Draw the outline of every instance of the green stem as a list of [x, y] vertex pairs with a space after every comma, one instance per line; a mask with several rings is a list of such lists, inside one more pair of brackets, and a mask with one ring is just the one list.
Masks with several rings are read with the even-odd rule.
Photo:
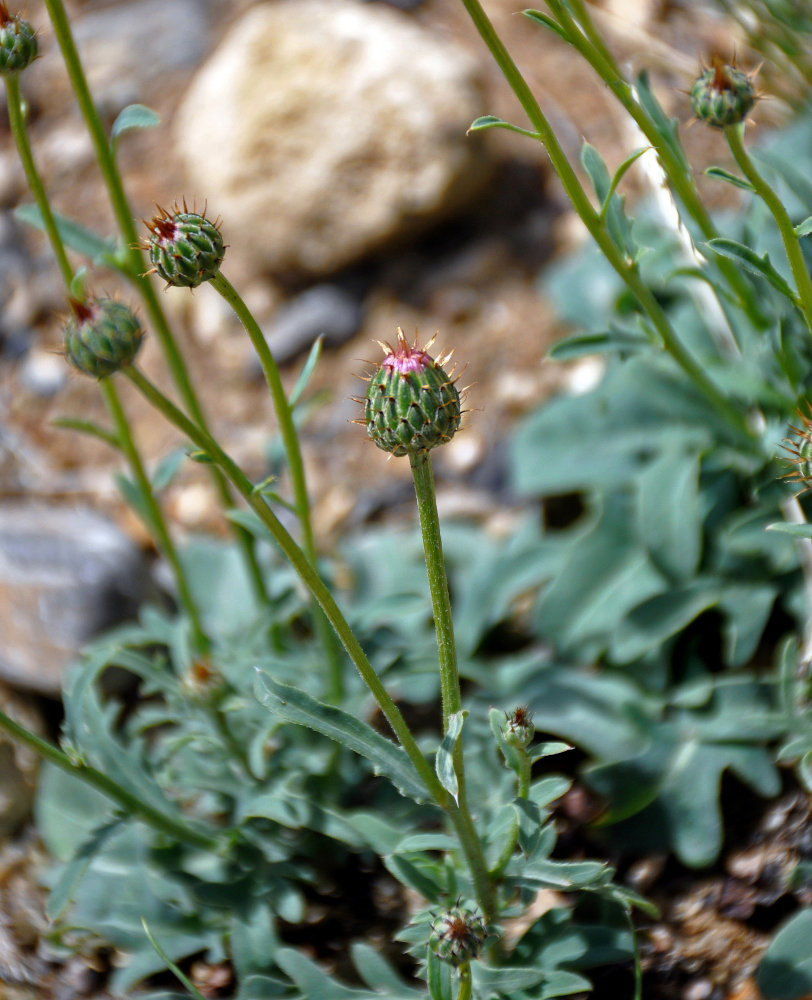
[[[87, 126], [124, 246], [123, 270], [140, 293], [183, 402], [195, 421], [205, 428], [206, 424], [202, 410], [190, 381], [187, 368], [168, 325], [152, 282], [145, 275], [146, 263], [139, 248], [138, 234], [112, 149], [93, 101], [62, 0], [44, 0], [80, 110]], [[261, 570], [257, 561], [252, 538], [245, 528], [232, 524], [231, 528], [240, 546], [256, 596], [265, 604], [269, 601]], [[222, 504], [229, 509], [232, 505], [232, 496], [220, 471], [212, 468], [212, 475]]]
[[433, 473], [430, 453], [424, 452], [419, 454], [410, 454], [410, 458], [421, 528], [439, 655], [443, 720], [443, 731], [447, 733], [450, 716], [461, 711], [461, 699], [453, 624], [436, 501]]
[[627, 260], [616, 247], [603, 221], [592, 206], [571, 165], [530, 89], [489, 20], [478, 0], [462, 0], [473, 22], [521, 104], [546, 151], [572, 205], [605, 257], [633, 294], [651, 322], [661, 344], [722, 416], [743, 440], [752, 441], [753, 437], [743, 413], [726, 397], [682, 344], [653, 294], [641, 279], [634, 263]]
[[66, 772], [75, 776], [90, 785], [115, 802], [127, 813], [139, 818], [153, 828], [195, 848], [216, 852], [221, 848], [218, 840], [199, 832], [183, 823], [168, 817], [127, 790], [103, 773], [88, 765], [75, 763], [59, 748], [30, 731], [0, 711], [0, 727], [24, 745]]
[[[431, 458], [428, 452], [409, 455], [413, 474], [439, 654], [443, 724], [443, 731], [447, 733], [450, 717], [462, 709], [453, 621], [443, 553]], [[467, 803], [462, 740], [458, 739], [454, 745], [453, 758], [458, 784], [458, 806], [449, 812], [470, 865], [480, 904], [488, 920], [494, 918], [496, 902], [492, 882], [489, 876], [480, 839], [474, 826]]]
[[160, 551], [172, 569], [176, 584], [179, 602], [188, 616], [191, 624], [195, 648], [198, 653], [205, 653], [211, 644], [203, 629], [192, 593], [160, 506], [155, 498], [152, 487], [139, 452], [131, 433], [129, 424], [113, 380], [108, 377], [99, 380], [99, 385], [107, 407], [115, 427], [117, 440], [128, 462], [146, 510], [146, 525], [153, 535]]
[[433, 770], [422, 753], [401, 713], [381, 682], [329, 590], [303, 552], [241, 470], [212, 437], [190, 420], [132, 364], [123, 371], [150, 403], [217, 463], [233, 485], [266, 527], [307, 588], [321, 607], [364, 682], [370, 691], [432, 798], [449, 816], [456, 829], [474, 881], [478, 902], [485, 914], [495, 913], [493, 889], [488, 879], [481, 847], [470, 817], [452, 804]]
[[432, 796], [441, 805], [445, 805], [446, 797], [439, 781], [420, 750], [399, 710], [386, 691], [330, 592], [307, 557], [242, 471], [211, 436], [187, 417], [168, 399], [134, 366], [128, 366], [124, 372], [151, 404], [186, 435], [216, 463], [266, 527], [305, 585], [323, 609], [362, 678], [376, 699], [396, 736], [403, 746]]
[[[704, 239], [709, 240], [720, 235], [700, 197], [691, 171], [664, 139], [658, 127], [638, 100], [633, 87], [626, 81], [611, 52], [596, 29], [583, 0], [570, 0], [578, 20], [576, 24], [566, 5], [559, 0], [548, 0], [548, 5], [568, 34], [572, 44], [610, 89], [657, 153], [660, 163], [677, 198], [694, 221]], [[757, 328], [765, 328], [768, 324], [758, 305], [753, 287], [732, 261], [721, 257], [713, 261], [737, 296], [741, 306]], [[726, 303], [716, 293], [722, 308], [726, 313]]]
[[[283, 442], [290, 474], [295, 506], [302, 532], [302, 548], [312, 565], [316, 565], [317, 555], [312, 527], [311, 510], [302, 456], [292, 411], [275, 358], [256, 320], [237, 291], [220, 271], [209, 283], [230, 305], [240, 320], [249, 337], [260, 362], [272, 399]], [[330, 701], [339, 702], [343, 696], [342, 666], [339, 651], [334, 640], [334, 634], [321, 610], [317, 607], [315, 617], [316, 628], [328, 658]]]
[[779, 197], [755, 167], [743, 144], [744, 123], [724, 128], [726, 139], [736, 162], [743, 173], [767, 206], [773, 216], [780, 233], [784, 247], [795, 281], [799, 299], [798, 305], [804, 317], [810, 334], [812, 334], [812, 283], [801, 248], [800, 240], [795, 231], [790, 218]]
[[459, 978], [459, 985], [456, 1000], [471, 1000], [472, 994], [472, 980], [470, 968], [470, 963], [467, 962], [460, 965], [458, 972]]
[[44, 187], [35, 165], [26, 127], [18, 76], [14, 73], [4, 77], [6, 89], [10, 126], [23, 167], [28, 185], [34, 197], [40, 212], [44, 226], [66, 288], [70, 289], [74, 275], [66, 254]]
[[642, 968], [638, 938], [634, 923], [631, 907], [627, 907], [626, 914], [627, 920], [632, 938], [634, 969], [634, 995], [633, 1000], [643, 1000], [642, 983]]

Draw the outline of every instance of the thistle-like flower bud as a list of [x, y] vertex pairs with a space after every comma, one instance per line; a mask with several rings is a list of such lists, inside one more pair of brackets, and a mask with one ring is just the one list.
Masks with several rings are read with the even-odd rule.
[[11, 15], [4, 3], [0, 0], [0, 75], [7, 75], [19, 72], [28, 67], [37, 55], [38, 45], [35, 32], [30, 23], [17, 16]]
[[714, 127], [721, 128], [742, 122], [755, 103], [757, 97], [752, 78], [734, 66], [728, 65], [716, 57], [711, 68], [705, 70], [695, 82], [691, 90], [691, 103], [693, 112], [696, 118]]
[[149, 273], [158, 273], [169, 285], [193, 288], [212, 279], [217, 273], [225, 255], [225, 245], [219, 229], [219, 220], [212, 222], [202, 214], [189, 210], [184, 202], [182, 211], [176, 203], [171, 213], [158, 206], [158, 214], [145, 224], [151, 233], [144, 245], [148, 251], [153, 268]]
[[396, 456], [420, 454], [450, 440], [459, 427], [461, 414], [459, 393], [450, 374], [442, 367], [450, 360], [450, 354], [434, 360], [427, 352], [434, 338], [422, 348], [408, 343], [402, 330], [398, 327], [396, 348], [380, 343], [386, 356], [380, 367], [371, 377], [364, 403], [364, 418], [369, 436], [378, 447]]
[[487, 937], [487, 929], [481, 914], [458, 904], [434, 918], [431, 925], [429, 947], [441, 960], [449, 962], [456, 967], [477, 957]]
[[133, 361], [139, 349], [144, 333], [140, 320], [125, 303], [109, 298], [90, 299], [83, 302], [71, 301], [71, 315], [66, 324], [64, 332], [64, 349], [67, 360], [82, 373], [98, 378], [103, 378], [121, 369]]
[[506, 742], [512, 746], [523, 749], [527, 748], [533, 740], [535, 733], [535, 727], [533, 723], [533, 716], [526, 706], [518, 706], [511, 712], [505, 714], [505, 722], [502, 727], [502, 733]]

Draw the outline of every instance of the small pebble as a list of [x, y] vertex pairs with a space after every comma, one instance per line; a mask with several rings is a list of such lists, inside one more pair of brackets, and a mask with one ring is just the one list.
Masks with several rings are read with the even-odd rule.
[[59, 354], [37, 349], [29, 352], [22, 364], [19, 377], [21, 385], [30, 392], [42, 398], [50, 398], [62, 389], [67, 379], [68, 369], [64, 359]]
[[[319, 284], [307, 290], [280, 308], [269, 327], [265, 331], [267, 340], [277, 362], [283, 364], [308, 350], [319, 335], [324, 335], [325, 346], [336, 347], [344, 343], [358, 332], [362, 317], [362, 307], [355, 297], [338, 286], [330, 284]], [[259, 372], [258, 361], [252, 367]]]

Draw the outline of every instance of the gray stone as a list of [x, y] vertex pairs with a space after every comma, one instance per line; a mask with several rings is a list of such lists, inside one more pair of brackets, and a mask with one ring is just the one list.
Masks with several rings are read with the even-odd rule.
[[[287, 303], [278, 310], [265, 334], [277, 363], [283, 364], [308, 350], [319, 336], [323, 334], [325, 347], [338, 347], [359, 332], [362, 318], [362, 309], [356, 298], [336, 285], [322, 284], [309, 289]], [[254, 370], [260, 371], [258, 360]]]
[[194, 67], [205, 57], [209, 47], [211, 24], [211, 5], [203, 0], [141, 0], [137, 3], [121, 3], [77, 17], [73, 23], [74, 35], [94, 93], [106, 109], [116, 110], [125, 105], [143, 100], [144, 88], [168, 71]]
[[63, 357], [52, 351], [39, 349], [28, 352], [20, 367], [19, 379], [22, 386], [29, 391], [42, 398], [50, 398], [62, 389], [68, 377], [68, 367]]
[[253, 7], [231, 30], [191, 84], [176, 114], [173, 144], [191, 182], [189, 190], [223, 217], [230, 258], [245, 270], [314, 275], [330, 273], [425, 228], [463, 206], [481, 189], [491, 169], [482, 143], [469, 142], [465, 130], [482, 109], [479, 65], [468, 52], [391, 7], [348, 0], [282, 0]]
[[15, 685], [52, 695], [59, 694], [63, 670], [94, 633], [132, 616], [150, 589], [149, 572], [144, 555], [109, 520], [90, 509], [4, 501], [0, 505], [0, 676]]

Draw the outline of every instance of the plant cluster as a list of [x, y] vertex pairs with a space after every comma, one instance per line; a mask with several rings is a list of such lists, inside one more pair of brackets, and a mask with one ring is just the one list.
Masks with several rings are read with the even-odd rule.
[[[748, 207], [730, 219], [713, 219], [702, 201], [673, 120], [663, 111], [645, 74], [627, 81], [581, 0], [548, 0], [548, 12], [525, 10], [529, 30], [553, 30], [604, 81], [647, 140], [611, 174], [598, 150], [585, 142], [578, 172], [477, 0], [461, 0], [526, 113], [529, 129], [486, 115], [471, 130], [504, 128], [539, 141], [597, 248], [554, 269], [545, 280], [576, 332], [551, 352], [558, 360], [603, 354], [606, 375], [586, 396], [557, 398], [528, 417], [509, 442], [513, 483], [530, 500], [569, 495], [574, 513], [566, 528], [546, 529], [532, 512], [507, 542], [465, 525], [439, 525], [431, 457], [460, 427], [461, 400], [449, 359], [398, 336], [369, 380], [362, 421], [375, 445], [412, 465], [421, 536], [370, 528], [339, 554], [353, 570], [354, 591], [341, 595], [314, 537], [296, 417], [321, 348], [316, 344], [290, 393], [256, 321], [227, 277], [221, 225], [183, 203], [157, 212], [140, 244], [118, 165], [119, 140], [129, 129], [158, 123], [140, 104], [123, 109], [107, 136], [94, 107], [61, 0], [45, 2], [118, 224], [117, 238], [98, 236], [52, 210], [28, 140], [19, 76], [36, 53], [36, 33], [0, 3], [0, 57], [11, 127], [35, 202], [17, 212], [49, 237], [69, 302], [64, 348], [70, 364], [98, 381], [110, 422], [62, 421], [114, 448], [129, 470], [118, 483], [173, 573], [177, 611], [144, 607], [139, 620], [95, 641], [68, 676], [60, 745], [47, 742], [0, 713], [0, 726], [46, 758], [36, 820], [55, 859], [48, 901], [55, 945], [71, 948], [96, 935], [129, 956], [112, 985], [124, 992], [169, 969], [197, 997], [182, 963], [193, 954], [228, 963], [239, 999], [537, 1000], [589, 991], [585, 970], [616, 961], [631, 967], [629, 995], [643, 996], [634, 912], [657, 913], [603, 862], [558, 857], [554, 806], [571, 782], [551, 772], [549, 758], [577, 746], [588, 759], [580, 777], [606, 804], [600, 823], [625, 851], [670, 850], [687, 866], [709, 865], [723, 844], [720, 782], [727, 771], [764, 797], [778, 794], [783, 765], [812, 793], [812, 718], [808, 705], [812, 636], [812, 528], [794, 491], [809, 484], [809, 417], [795, 415], [809, 395], [812, 362], [812, 282], [805, 238], [812, 230], [812, 191], [798, 162], [812, 129], [804, 118], [769, 150], [751, 149], [744, 131], [756, 98], [752, 75], [718, 60], [696, 80], [691, 96], [695, 116], [723, 133], [739, 173], [715, 166], [706, 173], [745, 192]], [[274, 406], [290, 487], [250, 479], [214, 436], [150, 276], [190, 290], [207, 281], [234, 309], [258, 355]], [[234, 538], [178, 545], [161, 497], [182, 456], [147, 468], [118, 390], [126, 381], [186, 437], [188, 458], [208, 466]], [[360, 900], [379, 878], [398, 888], [398, 913], [373, 947], [376, 913], [332, 973], [297, 945], [296, 929], [332, 903], [327, 885], [345, 869]], [[766, 998], [800, 998], [812, 989], [806, 945], [812, 910], [801, 906], [778, 931], [762, 962], [758, 980]], [[672, 196], [668, 215], [642, 204], [632, 218], [618, 189], [625, 175], [645, 155]], [[145, 327], [158, 341], [174, 384], [174, 399], [149, 380], [136, 361]], [[104, 268], [123, 275], [143, 309], [86, 290]], [[138, 696], [122, 702], [105, 683], [113, 667], [132, 675]], [[507, 622], [522, 633], [518, 652], [492, 651], [491, 638]], [[541, 892], [554, 892], [555, 905], [540, 914], [533, 908]], [[92, 270], [75, 269], [70, 254], [91, 258]], [[153, 984], [152, 999], [180, 996]], [[806, 878], [799, 864], [788, 893]], [[780, 36], [781, 17], [763, 13]]]

